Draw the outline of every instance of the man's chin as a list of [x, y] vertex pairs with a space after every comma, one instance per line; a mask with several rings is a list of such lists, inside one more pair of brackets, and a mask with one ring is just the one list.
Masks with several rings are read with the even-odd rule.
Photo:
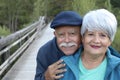
[[68, 56], [74, 54], [74, 52], [70, 53], [72, 52], [64, 52], [66, 56], [67, 55]]

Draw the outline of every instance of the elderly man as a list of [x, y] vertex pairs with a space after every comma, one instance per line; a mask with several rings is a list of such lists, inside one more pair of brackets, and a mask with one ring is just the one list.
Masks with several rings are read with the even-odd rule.
[[63, 67], [65, 67], [65, 64], [60, 64], [64, 61], [60, 60], [59, 60], [62, 56], [67, 55], [71, 55], [77, 52], [81, 42], [80, 30], [82, 23], [82, 17], [77, 13], [73, 11], [64, 11], [57, 14], [57, 15], [53, 20], [50, 26], [52, 28], [55, 30], [54, 33], [55, 37], [40, 48], [37, 56], [37, 64], [36, 71], [35, 80], [52, 80], [59, 79], [65, 75], [61, 74], [63, 73], [67, 70]]

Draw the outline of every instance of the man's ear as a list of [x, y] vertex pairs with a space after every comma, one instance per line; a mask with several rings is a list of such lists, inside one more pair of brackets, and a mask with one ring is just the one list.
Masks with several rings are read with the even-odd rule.
[[54, 36], [56, 36], [56, 32], [54, 30], [53, 34], [54, 32]]

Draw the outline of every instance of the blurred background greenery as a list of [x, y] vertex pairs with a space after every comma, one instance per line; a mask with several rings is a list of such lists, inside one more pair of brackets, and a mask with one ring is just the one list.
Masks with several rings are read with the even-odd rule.
[[120, 44], [120, 0], [0, 0], [0, 37], [3, 37], [16, 31], [21, 29], [25, 27], [25, 25], [32, 23], [38, 20], [40, 16], [46, 16], [46, 17], [48, 21], [52, 20], [55, 15], [61, 11], [66, 10], [73, 10], [77, 12], [82, 16], [84, 16], [86, 12], [87, 12], [94, 9], [103, 8], [107, 9], [113, 13], [114, 13], [117, 18], [118, 22], [118, 31], [114, 41], [112, 45], [115, 48], [120, 52], [120, 48], [119, 50]]

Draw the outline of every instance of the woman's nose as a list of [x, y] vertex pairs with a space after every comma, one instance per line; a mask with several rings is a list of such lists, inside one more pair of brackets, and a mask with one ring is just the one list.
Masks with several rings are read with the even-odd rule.
[[99, 43], [100, 41], [100, 40], [99, 36], [94, 36], [94, 40], [92, 40], [96, 43]]

